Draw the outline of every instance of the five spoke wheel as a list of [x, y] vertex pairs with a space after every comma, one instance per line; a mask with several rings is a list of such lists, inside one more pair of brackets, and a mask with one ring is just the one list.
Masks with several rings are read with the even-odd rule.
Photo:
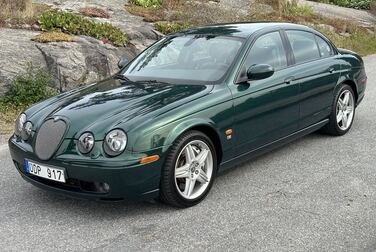
[[336, 136], [340, 136], [346, 134], [350, 129], [352, 125], [355, 116], [356, 108], [356, 99], [353, 88], [348, 85], [344, 83], [336, 90], [333, 101], [328, 124], [323, 127], [322, 131], [331, 135]]
[[184, 146], [178, 156], [175, 166], [175, 184], [177, 189], [181, 196], [187, 199], [194, 199], [202, 195], [208, 186], [213, 172], [213, 157], [209, 147], [206, 143], [200, 140], [193, 140]]
[[343, 90], [338, 99], [336, 111], [336, 119], [338, 127], [342, 130], [347, 130], [351, 125], [353, 119], [354, 111], [354, 98], [352, 93], [348, 90]]

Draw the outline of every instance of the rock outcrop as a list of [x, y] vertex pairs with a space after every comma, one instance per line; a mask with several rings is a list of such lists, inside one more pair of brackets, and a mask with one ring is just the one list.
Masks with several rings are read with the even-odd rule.
[[118, 60], [122, 58], [131, 59], [137, 54], [138, 50], [133, 47], [115, 47], [92, 38], [84, 36], [75, 36], [75, 42], [55, 42], [45, 44], [31, 41], [32, 37], [38, 34], [38, 32], [25, 30], [9, 29], [0, 29], [0, 95], [4, 94], [13, 77], [26, 71], [26, 65], [29, 61], [35, 66], [47, 69], [53, 77], [53, 83], [50, 85], [63, 91], [77, 86], [104, 78], [118, 71], [117, 64]]
[[135, 16], [128, 13], [124, 8], [126, 1], [122, 0], [95, 0], [87, 1], [65, 0], [32, 0], [35, 2], [47, 4], [54, 8], [77, 13], [84, 7], [96, 7], [110, 12], [110, 18], [91, 18], [97, 22], [108, 22], [122, 30], [127, 36], [130, 42], [129, 47], [115, 47], [92, 38], [84, 36], [75, 36], [75, 42], [56, 42], [44, 44], [31, 41], [31, 38], [40, 33], [31, 30], [9, 29], [4, 29], [0, 28], [0, 96], [5, 93], [11, 81], [17, 75], [26, 72], [26, 65], [29, 61], [35, 66], [41, 67], [47, 69], [53, 77], [54, 82], [50, 85], [61, 90], [65, 90], [106, 77], [114, 73], [118, 70], [117, 63], [120, 58], [132, 59], [139, 52], [161, 37], [159, 33], [153, 30], [152, 25], [142, 21], [142, 17]]

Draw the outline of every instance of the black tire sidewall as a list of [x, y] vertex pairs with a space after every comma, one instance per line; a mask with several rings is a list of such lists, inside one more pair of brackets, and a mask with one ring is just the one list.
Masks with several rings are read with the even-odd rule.
[[[170, 148], [163, 168], [162, 173], [161, 186], [162, 194], [168, 191], [168, 195], [165, 194], [162, 200], [168, 203], [178, 207], [189, 207], [195, 205], [204, 199], [210, 190], [212, 186], [216, 176], [217, 170], [217, 154], [213, 144], [209, 137], [199, 131], [188, 131], [179, 137]], [[210, 149], [213, 159], [213, 170], [211, 178], [209, 184], [203, 193], [198, 197], [192, 200], [184, 198], [178, 191], [175, 184], [175, 165], [178, 157], [183, 148], [190, 142], [196, 140], [200, 140], [207, 144]]]
[[[337, 92], [335, 97], [333, 106], [332, 110], [331, 119], [333, 123], [332, 127], [334, 127], [338, 135], [343, 135], [347, 133], [351, 128], [355, 118], [356, 106], [356, 102], [355, 95], [353, 90], [349, 85], [345, 84], [343, 84]], [[347, 90], [352, 94], [354, 102], [354, 108], [353, 117], [350, 125], [346, 130], [342, 130], [338, 125], [337, 120], [337, 106], [338, 100], [343, 91], [344, 91]]]

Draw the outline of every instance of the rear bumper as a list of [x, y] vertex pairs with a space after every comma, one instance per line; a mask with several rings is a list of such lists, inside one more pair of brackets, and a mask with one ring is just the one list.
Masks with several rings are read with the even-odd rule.
[[[10, 153], [17, 170], [25, 180], [40, 188], [54, 192], [77, 198], [82, 198], [96, 200], [104, 200], [111, 201], [127, 199], [136, 200], [141, 200], [155, 198], [159, 196], [159, 188], [161, 168], [163, 163], [162, 158], [152, 163], [142, 165], [133, 163], [134, 164], [125, 163], [108, 166], [106, 162], [89, 162], [85, 164], [82, 161], [78, 163], [53, 159], [46, 161], [39, 160], [35, 154], [29, 151], [23, 149], [19, 147], [16, 141], [12, 136], [8, 142]], [[33, 175], [26, 172], [25, 163], [24, 159], [29, 159], [41, 164], [48, 166], [65, 168], [68, 179], [65, 183], [56, 182]], [[99, 192], [93, 188], [94, 183], [107, 183], [109, 186], [109, 192]]]

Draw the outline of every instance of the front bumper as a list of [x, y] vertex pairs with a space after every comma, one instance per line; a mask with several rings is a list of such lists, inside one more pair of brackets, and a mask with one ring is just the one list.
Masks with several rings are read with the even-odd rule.
[[[142, 165], [134, 161], [114, 162], [109, 159], [107, 161], [101, 160], [88, 160], [88, 162], [69, 160], [60, 160], [54, 157], [50, 160], [46, 161], [39, 160], [30, 148], [23, 148], [22, 143], [17, 142], [16, 137], [11, 137], [8, 142], [11, 156], [14, 163], [18, 171], [25, 180], [40, 188], [78, 198], [83, 198], [97, 200], [117, 200], [130, 199], [134, 200], [143, 199], [150, 199], [158, 197], [159, 193], [160, 174], [163, 162], [162, 158], [154, 162]], [[29, 159], [41, 164], [48, 166], [64, 168], [68, 178], [66, 183], [56, 182], [33, 175], [26, 172], [25, 163], [24, 159]], [[96, 191], [91, 185], [99, 182], [108, 184], [110, 188], [106, 193]]]

